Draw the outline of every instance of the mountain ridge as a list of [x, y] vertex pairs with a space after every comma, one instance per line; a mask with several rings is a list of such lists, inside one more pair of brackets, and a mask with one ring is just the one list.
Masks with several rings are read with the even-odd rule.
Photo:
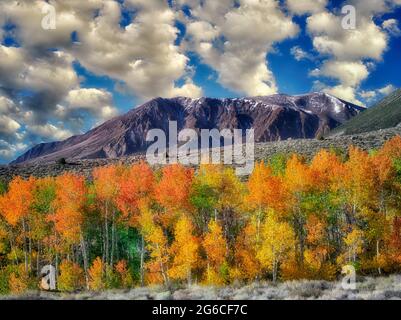
[[10, 163], [15, 164], [33, 161], [53, 161], [61, 158], [78, 159], [113, 158], [128, 155], [145, 150], [149, 144], [146, 140], [146, 133], [151, 129], [157, 128], [168, 131], [168, 121], [177, 121], [179, 131], [185, 128], [200, 129], [255, 129], [255, 142], [281, 141], [289, 139], [312, 138], [325, 133], [352, 118], [364, 109], [325, 93], [312, 93], [294, 96], [282, 94], [267, 96], [240, 98], [227, 98], [221, 99], [204, 97], [196, 99], [181, 97], [167, 99], [159, 97], [146, 102], [122, 115], [113, 118], [81, 135], [73, 136], [65, 140], [38, 144]]

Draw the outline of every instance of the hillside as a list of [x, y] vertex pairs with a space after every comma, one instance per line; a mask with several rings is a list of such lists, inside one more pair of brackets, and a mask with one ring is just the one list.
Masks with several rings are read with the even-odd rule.
[[157, 128], [168, 132], [169, 121], [177, 121], [179, 131], [186, 128], [198, 130], [203, 129], [254, 129], [256, 142], [280, 141], [290, 139], [308, 139], [321, 135], [342, 124], [358, 114], [363, 108], [346, 102], [324, 93], [313, 93], [305, 95], [291, 96], [281, 94], [262, 97], [227, 99], [219, 99], [207, 98], [193, 99], [180, 97], [171, 99], [156, 98], [132, 110], [125, 114], [110, 120], [82, 135], [74, 136], [64, 141], [39, 144], [15, 160], [13, 164], [28, 162], [51, 162], [61, 158], [72, 159], [96, 159], [125, 157], [147, 149], [150, 143], [146, 141], [146, 136], [149, 130]]
[[337, 128], [331, 131], [330, 135], [345, 135], [356, 134], [366, 132], [394, 127], [401, 123], [401, 89], [394, 92], [375, 105], [371, 107]]
[[[264, 160], [269, 159], [278, 154], [290, 154], [295, 152], [304, 156], [310, 160], [316, 152], [321, 149], [333, 149], [339, 152], [345, 153], [352, 144], [364, 150], [370, 150], [379, 148], [388, 140], [397, 135], [401, 135], [401, 125], [393, 128], [354, 135], [329, 137], [323, 140], [311, 139], [305, 139], [260, 143], [255, 144], [255, 160]], [[0, 165], [0, 181], [6, 182], [10, 180], [15, 176], [20, 176], [27, 178], [32, 175], [37, 177], [56, 176], [66, 172], [74, 172], [82, 174], [89, 178], [91, 177], [91, 173], [94, 168], [114, 163], [120, 163], [130, 165], [146, 158], [143, 153], [136, 153], [136, 154], [124, 157], [109, 159], [83, 159], [70, 162], [65, 165], [58, 164], [57, 161], [43, 163], [33, 162], [11, 165]]]

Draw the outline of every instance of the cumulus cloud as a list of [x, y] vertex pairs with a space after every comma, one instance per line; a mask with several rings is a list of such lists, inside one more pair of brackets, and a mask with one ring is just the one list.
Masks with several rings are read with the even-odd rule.
[[[358, 95], [366, 97], [369, 93], [364, 92], [359, 92], [360, 85], [369, 75], [370, 71], [375, 64], [382, 59], [384, 53], [388, 48], [389, 36], [384, 26], [378, 25], [375, 21], [374, 17], [378, 17], [387, 12], [396, 5], [398, 1], [381, 0], [369, 1], [353, 0], [348, 4], [355, 5], [357, 14], [357, 29], [346, 30], [342, 28], [342, 22], [343, 16], [324, 9], [311, 14], [307, 19], [307, 30], [312, 39], [313, 45], [316, 51], [320, 54], [323, 59], [322, 65], [317, 69], [311, 72], [311, 76], [322, 76], [337, 80], [338, 84], [332, 87], [326, 88], [326, 91], [355, 103], [361, 104], [357, 97]], [[391, 21], [384, 24], [389, 28], [393, 24]]]
[[[1, 115], [1, 129], [9, 133], [14, 130], [25, 138], [31, 144], [55, 139], [59, 140], [79, 132], [87, 123], [87, 113], [97, 123], [115, 116], [117, 112], [109, 92], [93, 88], [81, 88], [82, 79], [78, 75], [73, 64], [78, 62], [89, 71], [97, 75], [106, 76], [117, 81], [125, 86], [131, 94], [143, 99], [159, 96], [168, 97], [179, 95], [198, 97], [202, 95], [202, 89], [192, 82], [188, 65], [188, 58], [176, 42], [179, 31], [176, 27], [175, 13], [167, 1], [153, 0], [144, 1], [134, 0], [117, 1], [113, 0], [70, 0], [66, 1], [50, 0], [11, 0], [0, 2], [0, 40], [7, 33], [19, 45], [13, 46], [0, 45], [0, 88], [18, 108], [18, 112], [4, 111]], [[51, 4], [56, 10], [56, 30], [46, 30], [42, 28], [42, 21], [45, 15], [43, 10]], [[7, 137], [9, 154], [19, 149], [12, 146], [20, 142], [15, 138]], [[120, 25], [123, 8], [128, 11], [132, 18], [126, 25]], [[6, 21], [15, 27], [10, 31], [4, 31], [3, 26]], [[65, 126], [60, 128], [59, 121]]]
[[45, 138], [59, 140], [63, 140], [71, 136], [72, 134], [73, 133], [68, 130], [64, 129], [60, 127], [60, 125], [56, 126], [52, 124], [46, 123], [48, 124], [40, 125], [31, 125], [27, 126], [27, 129], [32, 133]]
[[171, 97], [184, 93], [191, 97], [199, 97], [203, 91], [188, 78], [183, 86], [178, 86], [176, 82], [185, 77], [189, 71], [187, 65], [189, 59], [175, 43], [179, 31], [175, 26], [175, 14], [166, 2], [157, 0], [142, 1], [134, 0], [128, 0], [124, 2], [128, 8], [135, 11], [135, 16], [132, 22], [124, 28], [120, 26], [121, 12], [121, 5], [115, 1], [105, 1], [98, 15], [90, 24], [88, 33], [83, 31], [79, 34], [80, 43], [72, 49], [74, 54], [87, 69], [98, 74], [107, 76], [122, 81], [137, 95], [143, 99], [151, 98], [155, 96]]
[[70, 90], [65, 100], [68, 105], [68, 108], [64, 108], [64, 112], [68, 111], [79, 110], [84, 110], [90, 112], [94, 116], [98, 116], [102, 121], [107, 120], [117, 115], [118, 113], [117, 109], [113, 106], [112, 97], [111, 93], [104, 90], [92, 88], [79, 88], [81, 89]]
[[24, 150], [29, 146], [25, 145], [27, 144], [21, 143], [12, 144], [5, 140], [0, 139], [0, 157], [7, 160], [12, 160], [18, 152], [20, 152]]
[[267, 54], [272, 51], [274, 43], [293, 37], [298, 33], [298, 26], [283, 12], [278, 1], [268, 0], [257, 1], [253, 0], [240, 0], [237, 6], [233, 1], [214, 2], [210, 1], [187, 1], [181, 0], [179, 3], [188, 5], [191, 9], [191, 17], [187, 23], [187, 30], [189, 38], [189, 49], [195, 51], [202, 57], [203, 61], [218, 72], [218, 79], [224, 86], [239, 92], [250, 95], [266, 95], [276, 93], [277, 87], [274, 77], [266, 61]]

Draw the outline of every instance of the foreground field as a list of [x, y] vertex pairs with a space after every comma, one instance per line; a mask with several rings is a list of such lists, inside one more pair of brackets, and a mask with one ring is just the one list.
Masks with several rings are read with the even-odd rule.
[[137, 288], [130, 290], [111, 290], [99, 293], [91, 292], [84, 292], [71, 294], [59, 293], [36, 292], [32, 291], [20, 296], [8, 296], [2, 297], [3, 299], [58, 300], [401, 300], [401, 275], [393, 275], [388, 277], [372, 278], [370, 277], [358, 279], [356, 290], [344, 290], [340, 282], [314, 281], [292, 281], [281, 283], [275, 285], [271, 283], [256, 283], [242, 287], [234, 287], [236, 286], [224, 287], [200, 286], [194, 285], [188, 288], [180, 289], [173, 292], [167, 291], [160, 286], [145, 288]]

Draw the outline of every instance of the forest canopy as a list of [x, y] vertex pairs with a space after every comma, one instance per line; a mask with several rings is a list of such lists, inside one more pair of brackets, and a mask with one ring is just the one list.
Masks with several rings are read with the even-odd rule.
[[298, 155], [257, 163], [253, 172], [247, 181], [240, 181], [232, 168], [215, 165], [202, 165], [197, 170], [179, 165], [172, 165], [156, 170], [143, 162], [131, 166], [115, 165], [95, 168], [90, 181], [79, 175], [68, 173], [55, 177], [22, 179], [16, 176], [8, 185], [0, 186], [0, 294], [19, 293], [38, 287], [41, 267], [52, 263], [56, 269], [58, 291], [99, 290], [161, 284], [167, 286], [197, 283], [212, 285], [226, 285], [237, 282], [244, 283], [262, 280], [317, 279], [335, 280], [344, 265], [353, 265], [360, 274], [376, 275], [401, 272], [401, 137], [395, 137], [378, 150], [368, 153], [352, 146], [346, 156], [337, 155], [334, 151], [320, 150], [309, 163]]

